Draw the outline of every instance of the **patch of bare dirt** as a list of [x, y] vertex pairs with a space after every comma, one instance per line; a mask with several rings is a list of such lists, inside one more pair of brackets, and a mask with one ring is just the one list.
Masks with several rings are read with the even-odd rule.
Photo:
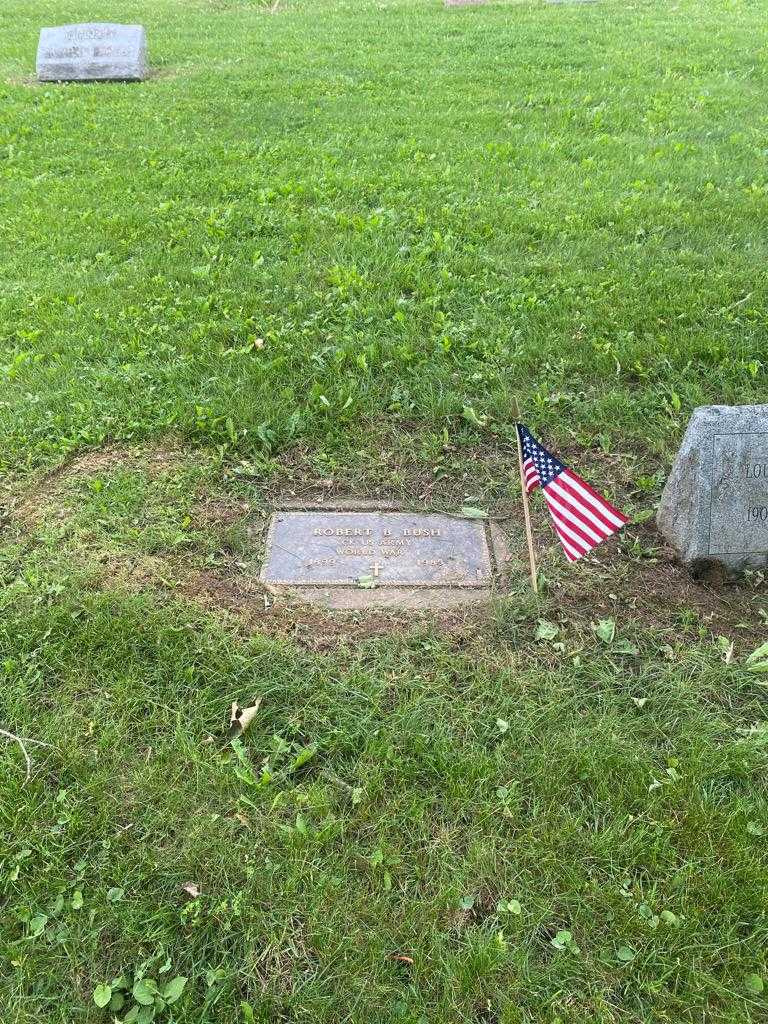
[[[282, 452], [275, 461], [278, 471], [264, 495], [278, 508], [280, 502], [319, 504], [365, 499], [411, 506], [428, 505], [431, 510], [456, 510], [472, 498], [471, 504], [482, 504], [497, 517], [519, 514], [519, 475], [516, 441], [496, 433], [480, 434], [472, 443], [446, 442], [429, 451], [420, 449], [420, 438], [434, 435], [434, 429], [417, 421], [392, 424], [386, 421], [378, 424], [370, 448], [351, 455], [347, 465], [323, 476], [319, 473], [314, 459], [316, 452], [311, 443], [299, 442]], [[599, 449], [587, 449], [571, 443], [561, 449], [553, 443], [553, 451], [581, 471], [609, 496], [614, 494], [617, 502], [632, 489], [632, 478], [637, 469], [634, 456], [609, 454]]]
[[140, 468], [153, 477], [176, 470], [189, 458], [189, 452], [178, 443], [167, 441], [140, 447], [114, 444], [87, 451], [68, 460], [42, 476], [39, 480], [28, 486], [9, 508], [9, 515], [22, 526], [34, 527], [51, 515], [62, 517], [67, 511], [61, 507], [61, 498], [67, 487], [75, 480], [93, 478], [119, 467]]
[[[295, 447], [280, 458], [277, 478], [260, 493], [257, 505], [222, 492], [201, 497], [192, 515], [195, 528], [212, 536], [225, 558], [216, 569], [195, 564], [195, 553], [152, 558], [130, 553], [104, 555], [88, 550], [86, 557], [103, 564], [97, 575], [104, 585], [180, 594], [208, 610], [232, 615], [246, 631], [262, 631], [291, 637], [293, 641], [313, 650], [326, 650], [374, 637], [407, 632], [423, 623], [436, 624], [460, 644], [483, 645], [488, 625], [487, 609], [329, 612], [295, 603], [260, 583], [254, 571], [226, 552], [226, 531], [245, 523], [253, 545], [248, 557], [254, 559], [266, 522], [261, 505], [283, 508], [310, 506], [330, 508], [352, 502], [378, 507], [415, 507], [456, 510], [470, 494], [506, 529], [514, 569], [507, 583], [524, 604], [525, 552], [515, 450], [507, 442], [491, 436], [473, 447], [444, 446], [445, 471], [436, 474], [420, 459], [402, 465], [403, 437], [382, 436], [382, 459], [356, 480], [354, 467], [344, 475], [321, 477], [312, 465], [310, 448]], [[533, 507], [535, 541], [541, 567], [550, 582], [543, 596], [551, 611], [586, 627], [598, 618], [615, 617], [624, 627], [654, 630], [676, 638], [683, 629], [704, 628], [713, 635], [735, 636], [753, 647], [765, 639], [766, 623], [759, 611], [768, 608], [768, 594], [752, 580], [732, 581], [714, 576], [695, 580], [664, 545], [651, 521], [627, 527], [619, 541], [611, 539], [581, 564], [566, 565], [542, 502]], [[30, 485], [8, 510], [7, 519], [18, 527], [30, 529], [49, 516], [67, 516], [64, 493], [74, 480], [95, 477], [119, 467], [136, 467], [153, 476], [180, 470], [192, 455], [177, 442], [167, 441], [138, 448], [114, 444], [76, 456]], [[612, 496], [620, 507], [633, 491], [628, 466], [619, 457], [567, 452], [566, 457], [598, 469], [597, 478], [614, 481]]]
[[[629, 525], [619, 538], [611, 538], [584, 563], [568, 566], [554, 535], [546, 507], [539, 501], [533, 508], [535, 542], [540, 565], [553, 580], [547, 596], [570, 620], [587, 626], [598, 618], [614, 616], [630, 627], [678, 635], [683, 628], [703, 627], [712, 635], [735, 635], [753, 646], [765, 639], [766, 623], [759, 611], [768, 609], [768, 591], [750, 579], [731, 580], [713, 573], [696, 580], [666, 546], [653, 521]], [[377, 476], [353, 487], [349, 478], [320, 478], [310, 465], [308, 452], [296, 448], [283, 459], [281, 479], [268, 491], [268, 502], [275, 508], [306, 506], [334, 507], [354, 502], [379, 507], [416, 505], [430, 510], [460, 508], [467, 494], [484, 496], [477, 501], [504, 530], [515, 570], [503, 584], [519, 591], [527, 579], [522, 504], [519, 494], [516, 450], [501, 438], [489, 437], [474, 447], [446, 450], [446, 460], [460, 458], [462, 472], [436, 476], [422, 465], [408, 465], [404, 484], [391, 485]], [[359, 613], [348, 626], [340, 613], [307, 612], [296, 607], [284, 607], [280, 614], [290, 630], [312, 632], [346, 642], [413, 626], [414, 614]], [[563, 454], [572, 462], [592, 468], [598, 485], [610, 480], [614, 487], [605, 489], [621, 508], [629, 503], [633, 491], [632, 468], [623, 458], [598, 451], [569, 450]], [[460, 643], [482, 643], [488, 620], [487, 610], [428, 611], [422, 619], [440, 625]], [[237, 504], [219, 498], [209, 518], [227, 522], [241, 513]], [[276, 611], [272, 611], [268, 628], [275, 628]]]
[[95, 553], [93, 557], [98, 566], [95, 578], [103, 588], [123, 588], [135, 594], [167, 586], [173, 578], [173, 569], [165, 559], [155, 556], [132, 554], [120, 557], [114, 553]]
[[305, 649], [321, 652], [379, 637], [410, 632], [421, 625], [437, 622], [448, 633], [458, 635], [470, 628], [474, 633], [477, 622], [487, 620], [487, 610], [469, 609], [422, 612], [364, 611], [331, 612], [298, 602], [251, 577], [229, 568], [215, 570], [208, 569], [192, 573], [174, 590], [209, 611], [224, 611], [235, 617], [246, 632], [266, 632], [287, 637]]
[[678, 561], [651, 522], [626, 528], [627, 536], [638, 535], [646, 551], [653, 551], [650, 557], [638, 558], [616, 550], [617, 541], [612, 539], [597, 549], [590, 572], [584, 572], [579, 564], [566, 568], [560, 576], [555, 591], [557, 605], [574, 621], [590, 622], [600, 617], [619, 617], [627, 625], [669, 634], [671, 642], [678, 637], [683, 629], [700, 625], [713, 635], [737, 636], [754, 645], [764, 640], [767, 626], [760, 610], [768, 611], [768, 593], [764, 582], [747, 578], [729, 579], [722, 573], [712, 573], [697, 579]]
[[466, 502], [467, 495], [487, 494], [501, 514], [505, 512], [504, 501], [517, 478], [517, 455], [515, 446], [495, 436], [484, 437], [472, 445], [445, 444], [428, 462], [415, 449], [415, 441], [422, 428], [413, 423], [411, 433], [406, 425], [396, 431], [383, 425], [370, 451], [359, 452], [345, 469], [337, 468], [331, 475], [321, 476], [313, 462], [315, 452], [310, 444], [299, 443], [282, 453], [277, 460], [278, 471], [272, 485], [266, 489], [266, 497], [277, 506], [278, 501], [310, 504], [363, 499], [384, 503], [429, 505], [433, 509], [456, 509]]
[[252, 513], [252, 505], [248, 502], [225, 496], [203, 497], [193, 509], [192, 514], [193, 521], [198, 529], [208, 529], [218, 533], [244, 521]]

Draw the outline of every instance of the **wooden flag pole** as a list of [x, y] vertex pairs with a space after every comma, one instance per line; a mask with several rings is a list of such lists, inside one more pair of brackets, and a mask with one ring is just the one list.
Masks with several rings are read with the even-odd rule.
[[518, 426], [520, 413], [516, 399], [514, 403], [515, 431], [517, 445], [519, 469], [524, 516], [532, 586], [534, 592], [539, 593], [536, 561], [531, 524], [528, 494], [524, 476], [522, 449]]

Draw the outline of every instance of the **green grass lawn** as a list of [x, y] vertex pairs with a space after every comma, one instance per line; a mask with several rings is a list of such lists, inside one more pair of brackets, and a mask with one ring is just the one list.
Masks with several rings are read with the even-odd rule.
[[[35, 741], [30, 782], [18, 747], [0, 744], [0, 1016], [4, 1024], [128, 1021], [146, 1004], [140, 1022], [299, 1024], [602, 1024], [765, 1021], [768, 1016], [768, 754], [765, 680], [745, 660], [768, 636], [768, 599], [759, 573], [737, 586], [692, 584], [661, 547], [649, 518], [693, 406], [764, 401], [768, 379], [768, 28], [764, 4], [747, 0], [573, 4], [497, 4], [446, 12], [439, 0], [287, 0], [275, 16], [249, 0], [0, 0], [0, 726]], [[259, 529], [272, 506], [317, 494], [384, 498], [423, 508], [484, 507], [509, 530], [516, 561], [509, 591], [487, 615], [329, 617], [273, 602], [257, 585]], [[536, 503], [543, 594], [529, 595], [510, 427], [513, 396], [533, 429], [638, 521], [594, 560], [568, 568]], [[33, 61], [40, 26], [97, 19], [144, 23], [154, 74], [143, 85], [37, 86]], [[242, 740], [227, 744], [232, 701], [261, 708]], [[96, 1007], [115, 978], [113, 1010]]]

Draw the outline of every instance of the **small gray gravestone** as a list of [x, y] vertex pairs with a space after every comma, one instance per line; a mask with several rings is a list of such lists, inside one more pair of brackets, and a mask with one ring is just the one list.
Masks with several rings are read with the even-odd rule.
[[476, 6], [486, 4], [488, 0], [444, 0], [444, 7], [451, 7]]
[[267, 585], [286, 588], [312, 602], [335, 608], [384, 607], [445, 607], [487, 598], [494, 582], [493, 563], [501, 560], [494, 542], [489, 543], [490, 529], [483, 521], [439, 514], [423, 514], [395, 511], [349, 511], [290, 511], [274, 513], [269, 530], [261, 579]]
[[717, 563], [731, 573], [768, 566], [768, 405], [750, 406], [708, 406], [695, 409], [663, 493], [657, 519], [660, 531], [675, 548], [683, 562], [696, 573]]
[[146, 36], [143, 26], [100, 23], [91, 23], [45, 28], [41, 29], [37, 58], [37, 76], [40, 81], [142, 81], [146, 76]]

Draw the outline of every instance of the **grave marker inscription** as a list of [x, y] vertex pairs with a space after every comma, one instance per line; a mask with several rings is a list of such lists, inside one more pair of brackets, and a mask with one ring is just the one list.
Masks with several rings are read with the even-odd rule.
[[768, 405], [756, 406], [711, 406], [695, 409], [664, 491], [658, 515], [658, 527], [678, 552], [682, 561], [694, 570], [717, 562], [732, 573], [751, 568], [765, 568], [768, 564]]
[[41, 28], [37, 57], [37, 76], [40, 81], [140, 81], [146, 77], [146, 35], [143, 26], [106, 23], [90, 23]]
[[266, 583], [304, 586], [357, 587], [361, 580], [377, 587], [440, 588], [488, 587], [492, 579], [492, 567], [485, 527], [482, 522], [437, 514], [424, 515], [402, 512], [345, 512], [278, 512], [273, 517], [268, 536], [266, 555], [261, 577]]

